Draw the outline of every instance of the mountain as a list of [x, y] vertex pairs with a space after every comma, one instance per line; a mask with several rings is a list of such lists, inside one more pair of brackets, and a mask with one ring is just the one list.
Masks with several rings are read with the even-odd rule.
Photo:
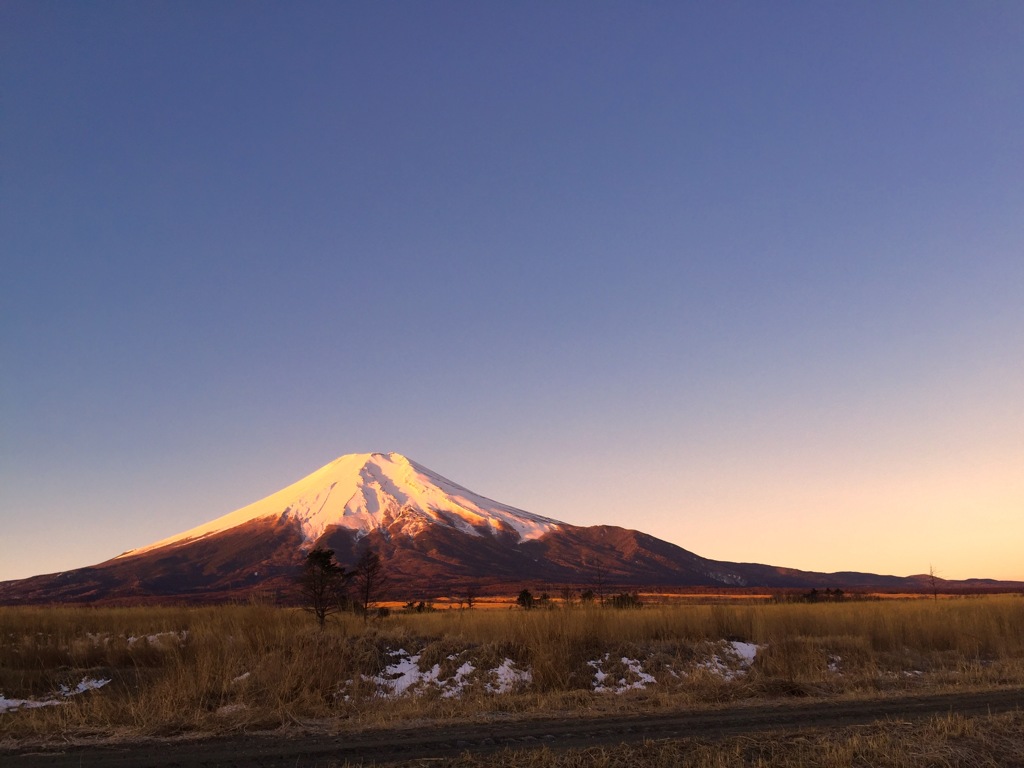
[[[431, 598], [467, 590], [507, 592], [525, 585], [591, 585], [600, 582], [610, 588], [653, 586], [800, 588], [859, 587], [919, 589], [928, 586], [927, 577], [900, 577], [851, 572], [823, 574], [765, 565], [710, 560], [642, 532], [611, 526], [574, 526], [505, 505], [474, 493], [400, 454], [346, 454], [279, 492], [190, 530], [125, 553], [93, 567], [0, 583], [0, 603], [66, 601], [227, 600], [259, 593], [290, 599], [305, 554], [316, 546], [330, 547], [343, 565], [352, 565], [367, 547], [380, 555], [390, 579], [392, 598]], [[979, 588], [995, 584], [979, 580]]]

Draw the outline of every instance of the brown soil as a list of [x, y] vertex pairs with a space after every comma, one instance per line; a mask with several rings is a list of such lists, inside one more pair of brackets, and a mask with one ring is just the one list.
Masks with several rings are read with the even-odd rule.
[[11, 768], [205, 768], [327, 768], [346, 764], [371, 764], [451, 757], [466, 752], [482, 754], [508, 749], [520, 750], [543, 746], [562, 749], [696, 737], [707, 739], [766, 732], [853, 726], [883, 720], [906, 721], [950, 713], [965, 715], [995, 714], [1024, 708], [1024, 688], [866, 700], [811, 702], [796, 704], [759, 704], [709, 711], [683, 711], [650, 715], [540, 719], [464, 724], [440, 724], [335, 735], [294, 736], [242, 734], [208, 739], [133, 743], [114, 746], [69, 746], [58, 749], [0, 749], [0, 762]]

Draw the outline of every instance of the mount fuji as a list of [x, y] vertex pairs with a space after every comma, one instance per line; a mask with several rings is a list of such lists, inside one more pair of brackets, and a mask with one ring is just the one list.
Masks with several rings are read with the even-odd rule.
[[[455, 595], [469, 588], [481, 592], [510, 592], [524, 585], [591, 585], [598, 579], [609, 588], [652, 586], [819, 588], [831, 587], [922, 588], [927, 577], [900, 577], [851, 572], [824, 574], [765, 565], [710, 560], [644, 533], [613, 526], [575, 526], [520, 510], [481, 496], [397, 453], [347, 454], [270, 496], [210, 522], [86, 568], [0, 583], [0, 603], [76, 602], [221, 601], [261, 594], [285, 601], [293, 598], [296, 579], [306, 554], [317, 545], [334, 549], [338, 561], [349, 568], [367, 548], [379, 555], [389, 576], [393, 599]], [[996, 582], [973, 580], [960, 586], [991, 587]]]
[[257, 520], [271, 520], [295, 527], [306, 543], [316, 542], [335, 527], [351, 531], [356, 540], [372, 533], [386, 531], [388, 537], [404, 536], [414, 539], [436, 525], [476, 537], [488, 536], [509, 537], [518, 542], [536, 539], [559, 527], [558, 522], [501, 504], [476, 494], [397, 453], [344, 455], [295, 483], [255, 503], [205, 524], [142, 548], [123, 553], [125, 557], [201, 539]]

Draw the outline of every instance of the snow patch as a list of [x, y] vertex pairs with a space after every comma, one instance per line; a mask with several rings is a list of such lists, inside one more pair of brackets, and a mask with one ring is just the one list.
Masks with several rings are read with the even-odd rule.
[[607, 679], [613, 676], [602, 669], [609, 663], [610, 654], [606, 654], [599, 659], [588, 661], [587, 664], [594, 669], [594, 677], [593, 690], [600, 693], [609, 692], [620, 694], [628, 690], [641, 690], [657, 682], [656, 678], [644, 671], [641, 661], [623, 656], [620, 661], [622, 671], [617, 680], [609, 684], [604, 684]]
[[742, 666], [749, 668], [755, 660], [757, 653], [762, 647], [755, 644], [738, 641], [731, 641], [729, 644], [733, 652], [740, 660]]
[[22, 708], [29, 709], [57, 705], [64, 702], [56, 699], [41, 700], [21, 699], [7, 699], [0, 693], [0, 714]]
[[738, 641], [722, 641], [719, 645], [719, 652], [712, 655], [710, 659], [698, 664], [699, 668], [720, 676], [726, 680], [732, 680], [745, 675], [754, 661], [758, 651], [764, 646]]
[[403, 649], [391, 652], [391, 657], [397, 657], [397, 660], [387, 666], [379, 676], [372, 678], [378, 687], [377, 695], [387, 698], [401, 696], [417, 685], [436, 679], [439, 672], [438, 664], [426, 673], [421, 672], [418, 665], [420, 654], [411, 655]]
[[[361, 681], [372, 684], [372, 696], [389, 699], [433, 693], [445, 698], [460, 697], [473, 688], [492, 694], [506, 694], [528, 685], [533, 681], [530, 668], [521, 668], [509, 657], [493, 668], [478, 667], [463, 654], [448, 656], [445, 662], [421, 670], [422, 652], [413, 653], [401, 648], [387, 652], [387, 661], [382, 671], [374, 676], [362, 676]], [[623, 693], [634, 690], [644, 690], [659, 683], [653, 673], [652, 659], [607, 653], [585, 663], [592, 671], [591, 689], [596, 693]], [[751, 643], [724, 640], [710, 645], [711, 655], [686, 669], [673, 669], [671, 665], [657, 662], [672, 686], [680, 684], [694, 668], [714, 674], [730, 682], [745, 675], [763, 646]], [[347, 701], [353, 681], [349, 680], [342, 685], [337, 695]]]
[[143, 641], [152, 646], [164, 646], [174, 644], [181, 645], [188, 639], [188, 630], [182, 630], [180, 631], [168, 631], [142, 636], [128, 636], [127, 643], [130, 648]]
[[0, 713], [17, 710], [23, 708], [28, 709], [60, 705], [64, 703], [64, 699], [92, 690], [96, 690], [110, 683], [110, 679], [100, 679], [85, 678], [73, 688], [61, 685], [58, 692], [61, 698], [52, 697], [47, 699], [7, 699], [0, 693]]
[[446, 698], [455, 698], [461, 696], [471, 676], [477, 670], [470, 662], [466, 662], [459, 667], [450, 682], [450, 685], [442, 692], [442, 696]]
[[514, 661], [506, 657], [499, 666], [491, 672], [495, 682], [488, 682], [486, 689], [490, 692], [500, 694], [508, 693], [518, 687], [526, 685], [532, 682], [532, 674], [528, 669], [524, 670], [517, 669]]
[[[407, 695], [419, 695], [435, 689], [444, 698], [460, 697], [475, 681], [486, 680], [483, 687], [488, 693], [503, 694], [532, 681], [532, 676], [528, 670], [519, 670], [511, 659], [504, 659], [498, 667], [478, 673], [478, 669], [470, 661], [465, 661], [448, 677], [443, 677], [440, 663], [426, 670], [420, 670], [421, 654], [411, 654], [403, 648], [389, 652], [390, 661], [377, 676], [363, 676], [363, 680], [374, 684], [376, 689], [374, 695], [381, 698], [396, 698]], [[450, 656], [448, 661], [457, 661], [457, 656]]]

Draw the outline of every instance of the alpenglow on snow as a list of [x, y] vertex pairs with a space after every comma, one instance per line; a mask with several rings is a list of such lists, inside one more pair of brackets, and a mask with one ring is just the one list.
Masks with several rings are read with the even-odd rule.
[[125, 557], [168, 546], [192, 541], [260, 519], [293, 520], [299, 525], [305, 541], [316, 541], [329, 527], [338, 526], [354, 530], [361, 536], [381, 527], [412, 537], [432, 524], [450, 527], [479, 537], [489, 532], [513, 535], [520, 541], [535, 539], [561, 526], [559, 522], [502, 504], [478, 495], [397, 453], [345, 454], [293, 484], [261, 500], [202, 525], [121, 555]]

